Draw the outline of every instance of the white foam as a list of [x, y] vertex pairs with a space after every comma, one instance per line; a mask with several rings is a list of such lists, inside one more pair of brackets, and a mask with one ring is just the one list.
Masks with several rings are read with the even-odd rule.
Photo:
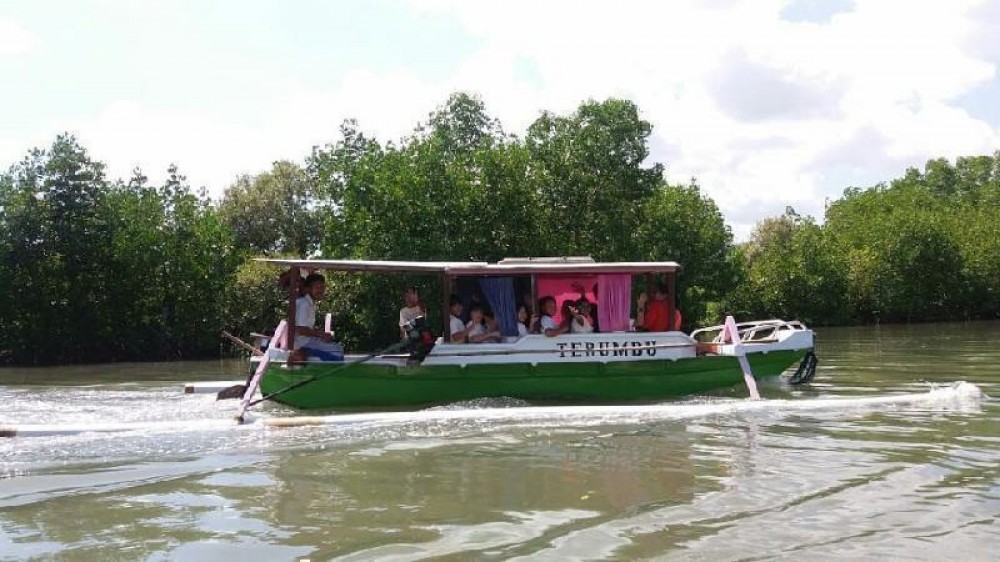
[[571, 421], [575, 423], [597, 424], [632, 421], [671, 420], [760, 411], [812, 411], [830, 409], [857, 409], [909, 404], [944, 405], [960, 407], [979, 404], [984, 395], [976, 385], [959, 381], [950, 386], [937, 388], [923, 393], [854, 398], [831, 398], [792, 400], [738, 400], [710, 403], [686, 404], [616, 405], [586, 406], [529, 407], [451, 410], [438, 409], [409, 412], [388, 412], [281, 418], [265, 418], [261, 420], [267, 426], [290, 427], [305, 425], [342, 425], [368, 423], [389, 424], [473, 420], [485, 422], [516, 422]]
[[[445, 409], [438, 408], [418, 411], [364, 413], [323, 416], [303, 416], [276, 418], [248, 418], [242, 426], [288, 427], [300, 426], [370, 424], [385, 425], [468, 420], [477, 422], [546, 423], [565, 422], [569, 424], [596, 425], [612, 423], [674, 420], [762, 411], [774, 412], [867, 409], [910, 404], [959, 408], [978, 405], [985, 396], [976, 385], [964, 382], [956, 383], [921, 393], [884, 396], [787, 400], [738, 400], [691, 404], [622, 405]], [[175, 432], [231, 429], [241, 426], [234, 419], [179, 420], [93, 424], [39, 424], [0, 426], [0, 436], [19, 437], [70, 435], [89, 433], [154, 432]]]

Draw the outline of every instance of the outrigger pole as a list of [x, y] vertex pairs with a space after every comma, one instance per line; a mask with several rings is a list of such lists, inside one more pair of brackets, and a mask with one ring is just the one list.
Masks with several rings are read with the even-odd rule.
[[723, 330], [723, 342], [728, 337], [731, 341], [734, 348], [734, 353], [737, 357], [744, 376], [744, 380], [749, 392], [751, 399], [756, 400], [761, 399], [745, 352], [734, 317], [730, 315], [726, 317]]
[[[258, 387], [263, 376], [266, 371], [270, 361], [270, 354], [265, 354], [262, 358], [253, 377], [247, 387], [237, 411], [235, 418], [241, 425], [244, 421], [245, 413], [250, 404], [252, 398]], [[286, 320], [282, 320], [276, 328], [272, 342], [280, 342], [282, 337], [293, 331], [288, 328], [288, 324]], [[289, 337], [289, 341], [294, 341], [293, 337]]]
[[[332, 375], [346, 368], [355, 366], [369, 361], [378, 357], [397, 350], [409, 345], [410, 341], [404, 341], [392, 345], [384, 349], [371, 354], [357, 361], [345, 362], [343, 366], [333, 370], [314, 375], [310, 377], [294, 383], [272, 393], [255, 400], [249, 401], [247, 406], [253, 406], [295, 389]], [[242, 417], [236, 418], [242, 422]]]

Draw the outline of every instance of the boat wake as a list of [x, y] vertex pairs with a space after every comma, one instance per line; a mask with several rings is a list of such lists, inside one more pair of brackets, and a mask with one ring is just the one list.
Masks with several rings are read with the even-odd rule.
[[794, 400], [729, 400], [707, 403], [687, 404], [667, 403], [644, 405], [630, 405], [515, 407], [460, 409], [443, 408], [408, 412], [388, 412], [315, 416], [307, 416], [258, 418], [252, 422], [271, 427], [288, 427], [329, 425], [334, 426], [365, 424], [383, 425], [457, 421], [533, 423], [549, 423], [592, 426], [628, 422], [672, 421], [711, 416], [730, 415], [765, 411], [773, 413], [836, 410], [873, 409], [911, 405], [963, 410], [978, 408], [985, 395], [976, 385], [964, 382], [957, 382], [945, 387], [938, 387], [923, 393], [854, 398], [829, 398]]
[[909, 405], [951, 409], [976, 408], [985, 396], [975, 384], [957, 382], [948, 386], [933, 388], [929, 392], [869, 397], [803, 399], [723, 400], [704, 403], [665, 403], [642, 405], [556, 406], [524, 406], [522, 401], [512, 400], [471, 401], [417, 411], [361, 413], [319, 416], [249, 417], [242, 426], [234, 420], [222, 418], [195, 420], [144, 421], [112, 423], [35, 424], [0, 426], [0, 437], [52, 436], [91, 433], [212, 431], [251, 426], [270, 428], [282, 428], [306, 426], [337, 426], [414, 424], [456, 421], [474, 421], [486, 423], [516, 423], [520, 425], [536, 423], [582, 426], [679, 420], [703, 417], [760, 412], [778, 413], [889, 408]]

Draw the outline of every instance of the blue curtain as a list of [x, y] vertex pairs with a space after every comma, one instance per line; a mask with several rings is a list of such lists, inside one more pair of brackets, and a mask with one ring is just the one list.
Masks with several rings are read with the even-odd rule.
[[505, 336], [517, 336], [515, 297], [513, 277], [480, 277], [479, 284], [482, 292], [494, 313], [501, 330]]

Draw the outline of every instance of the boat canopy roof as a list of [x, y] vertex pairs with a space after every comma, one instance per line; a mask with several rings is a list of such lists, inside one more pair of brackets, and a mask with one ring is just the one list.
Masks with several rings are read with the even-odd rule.
[[346, 260], [257, 258], [262, 262], [289, 267], [324, 270], [393, 273], [437, 273], [456, 276], [496, 276], [542, 274], [589, 275], [618, 273], [647, 273], [674, 272], [681, 268], [676, 262], [596, 262], [590, 257], [557, 257], [553, 258], [507, 258], [497, 263], [477, 262]]

